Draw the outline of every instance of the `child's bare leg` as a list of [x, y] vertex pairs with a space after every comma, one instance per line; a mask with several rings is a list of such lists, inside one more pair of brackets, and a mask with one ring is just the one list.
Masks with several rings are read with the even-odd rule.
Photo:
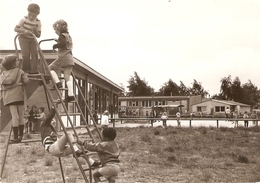
[[73, 67], [74, 66], [68, 66], [64, 67], [64, 76], [68, 89], [68, 96], [74, 96], [73, 87], [73, 82], [71, 76], [70, 77]]

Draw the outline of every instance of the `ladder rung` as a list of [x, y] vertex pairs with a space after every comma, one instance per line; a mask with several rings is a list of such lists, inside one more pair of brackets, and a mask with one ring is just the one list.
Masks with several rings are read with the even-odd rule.
[[[63, 101], [57, 100], [53, 100], [55, 101], [53, 102], [58, 104], [63, 102], [67, 102], [65, 99], [61, 100]], [[75, 103], [76, 101], [75, 100], [73, 101], [68, 102], [69, 103]]]
[[[68, 115], [81, 115], [81, 113], [68, 113]], [[61, 116], [67, 116], [67, 114], [65, 113], [60, 113]]]
[[[58, 88], [58, 90], [68, 90], [68, 88]], [[49, 90], [54, 91], [56, 89], [54, 88], [49, 88]]]
[[31, 140], [23, 140], [20, 142], [15, 142], [9, 141], [9, 144], [15, 144], [24, 143], [37, 142], [41, 142], [41, 139], [33, 139]]
[[[51, 77], [49, 75], [45, 75], [40, 73], [41, 74], [28, 74], [29, 79], [31, 77], [37, 78], [41, 78], [42, 74], [43, 75], [45, 79], [49, 79], [50, 81]], [[58, 76], [59, 79], [64, 79], [64, 77]]]

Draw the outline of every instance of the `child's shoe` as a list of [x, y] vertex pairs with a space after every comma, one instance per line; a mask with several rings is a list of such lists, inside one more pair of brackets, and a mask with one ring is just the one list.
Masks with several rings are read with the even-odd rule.
[[90, 166], [93, 167], [97, 167], [101, 165], [101, 162], [99, 161], [94, 161], [94, 163]]
[[70, 102], [75, 101], [75, 97], [73, 96], [68, 96], [64, 101], [66, 102]]

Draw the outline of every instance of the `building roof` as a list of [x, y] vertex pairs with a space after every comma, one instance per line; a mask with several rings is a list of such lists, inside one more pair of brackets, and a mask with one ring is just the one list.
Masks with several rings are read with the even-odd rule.
[[210, 99], [212, 100], [208, 100], [200, 103], [194, 104], [195, 105], [201, 104], [209, 101], [213, 101], [219, 103], [227, 105], [233, 106], [237, 105], [235, 106], [245, 106], [250, 107], [250, 105], [237, 102], [229, 100], [222, 100]]
[[[118, 85], [113, 82], [98, 72], [89, 66], [85, 64], [85, 63], [74, 57], [74, 60], [75, 64], [81, 67], [85, 70], [86, 70], [92, 74], [116, 88], [121, 91], [123, 91], [123, 89]], [[57, 55], [57, 52], [52, 50], [42, 50], [42, 51], [44, 55], [46, 60], [49, 59], [53, 59], [53, 57]], [[0, 57], [1, 61], [2, 59], [5, 55], [12, 54], [16, 54], [16, 51], [14, 50], [0, 50]], [[18, 50], [19, 56], [21, 60], [21, 50]]]
[[190, 98], [190, 96], [134, 96], [132, 97], [119, 97], [119, 101], [142, 101], [151, 100], [151, 99], [155, 101], [168, 100], [186, 100]]

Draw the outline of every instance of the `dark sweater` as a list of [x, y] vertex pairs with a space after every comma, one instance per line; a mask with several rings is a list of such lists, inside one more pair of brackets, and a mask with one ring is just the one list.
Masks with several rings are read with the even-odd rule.
[[41, 139], [43, 144], [44, 139], [47, 137], [51, 137], [53, 133], [56, 133], [55, 130], [51, 124], [51, 122], [53, 118], [55, 115], [55, 109], [53, 108], [52, 107], [48, 115], [44, 121], [42, 122], [41, 127]]

